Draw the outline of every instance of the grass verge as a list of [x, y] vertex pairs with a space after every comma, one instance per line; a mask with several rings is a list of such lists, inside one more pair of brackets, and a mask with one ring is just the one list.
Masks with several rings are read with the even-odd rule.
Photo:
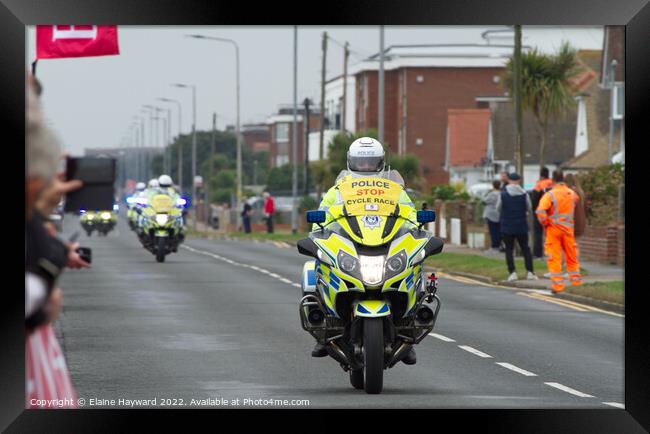
[[[487, 277], [496, 282], [505, 280], [509, 275], [504, 258], [490, 258], [479, 255], [464, 254], [447, 252], [443, 252], [426, 260], [426, 265], [448, 272], [456, 272], [467, 273]], [[540, 260], [534, 260], [533, 267], [538, 275], [543, 274], [546, 270], [546, 265], [544, 261]], [[520, 258], [515, 258], [515, 268], [520, 277], [525, 275], [524, 259]]]
[[565, 290], [566, 293], [588, 297], [600, 300], [623, 305], [625, 301], [624, 281], [608, 281], [606, 282], [598, 282], [588, 283], [577, 286], [567, 286]]

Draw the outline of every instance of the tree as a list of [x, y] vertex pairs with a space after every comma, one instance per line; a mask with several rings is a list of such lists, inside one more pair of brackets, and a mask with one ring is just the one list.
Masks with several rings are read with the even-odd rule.
[[388, 164], [393, 170], [397, 170], [404, 179], [406, 186], [415, 190], [417, 190], [421, 187], [420, 168], [419, 161], [416, 155], [412, 154], [407, 154], [402, 156], [392, 155], [388, 157]]
[[[548, 130], [549, 120], [565, 114], [575, 104], [571, 80], [583, 70], [578, 61], [577, 50], [572, 47], [565, 41], [555, 55], [546, 55], [535, 49], [521, 54], [521, 103], [524, 110], [532, 111], [537, 121], [541, 137], [539, 152], [539, 163], [542, 168], [545, 162], [545, 150], [548, 139]], [[504, 79], [504, 85], [512, 95], [514, 90], [513, 59], [510, 59], [507, 64]]]

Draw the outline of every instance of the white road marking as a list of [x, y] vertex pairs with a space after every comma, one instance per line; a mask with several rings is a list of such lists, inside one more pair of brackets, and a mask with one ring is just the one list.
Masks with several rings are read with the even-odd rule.
[[459, 345], [459, 348], [478, 356], [484, 358], [491, 358], [493, 357], [476, 349], [470, 346], [464, 345]]
[[602, 404], [603, 404], [618, 408], [623, 409], [625, 408], [624, 404], [616, 402], [602, 402]]
[[446, 342], [455, 342], [455, 340], [447, 337], [446, 336], [435, 333], [429, 333], [429, 336], [431, 336]]
[[545, 382], [544, 384], [558, 389], [576, 396], [586, 398], [593, 398], [594, 396], [587, 394], [555, 382]]
[[537, 376], [537, 374], [532, 373], [509, 363], [503, 362], [497, 362], [496, 364], [525, 376]]
[[182, 245], [181, 247], [193, 252], [201, 254], [212, 257], [218, 260], [223, 261], [232, 265], [249, 268], [274, 278], [284, 283], [297, 287], [301, 287], [301, 285], [270, 271], [259, 267], [247, 264], [237, 262], [213, 253], [196, 249], [186, 245]]

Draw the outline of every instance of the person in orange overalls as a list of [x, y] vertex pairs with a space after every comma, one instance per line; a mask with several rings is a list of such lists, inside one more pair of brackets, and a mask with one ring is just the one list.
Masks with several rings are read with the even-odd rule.
[[575, 209], [580, 199], [578, 195], [564, 183], [563, 173], [559, 170], [553, 172], [554, 187], [542, 196], [536, 211], [536, 216], [540, 223], [545, 229], [546, 240], [544, 245], [547, 258], [547, 264], [552, 284], [552, 293], [557, 294], [565, 289], [562, 267], [562, 252], [566, 260], [566, 268], [572, 286], [582, 284], [578, 259], [578, 250], [574, 230], [574, 219]]

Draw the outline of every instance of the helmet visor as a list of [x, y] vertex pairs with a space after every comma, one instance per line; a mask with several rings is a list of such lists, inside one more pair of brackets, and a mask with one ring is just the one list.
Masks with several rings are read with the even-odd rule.
[[381, 172], [384, 168], [384, 156], [348, 156], [348, 164], [349, 170], [357, 172]]

